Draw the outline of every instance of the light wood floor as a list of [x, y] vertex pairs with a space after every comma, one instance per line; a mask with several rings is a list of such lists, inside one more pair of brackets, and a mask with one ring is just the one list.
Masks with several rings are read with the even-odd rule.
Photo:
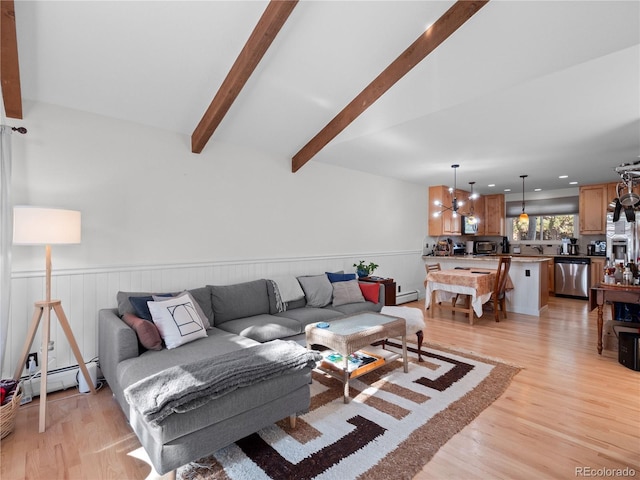
[[[491, 315], [485, 315], [471, 327], [463, 314], [446, 312], [427, 321], [426, 340], [498, 358], [523, 367], [503, 396], [445, 445], [415, 478], [419, 480], [428, 479], [554, 479], [614, 477], [616, 472], [595, 470], [633, 468], [636, 478], [640, 478], [640, 374], [618, 364], [616, 352], [605, 350], [600, 357], [596, 351], [595, 312], [589, 312], [585, 301], [551, 298], [549, 310], [540, 318], [514, 314], [496, 324]], [[145, 479], [151, 470], [147, 463], [136, 458], [140, 445], [106, 387], [95, 396], [63, 391], [49, 396], [47, 431], [39, 435], [37, 401], [20, 408], [14, 433], [2, 440], [0, 477], [4, 480], [21, 479]], [[420, 301], [406, 306], [424, 306]]]

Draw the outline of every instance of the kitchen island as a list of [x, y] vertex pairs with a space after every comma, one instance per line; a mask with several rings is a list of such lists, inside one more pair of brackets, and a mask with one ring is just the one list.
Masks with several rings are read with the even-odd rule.
[[[507, 311], [524, 314], [538, 316], [547, 308], [549, 295], [549, 268], [553, 268], [553, 256], [521, 256], [513, 255], [509, 275], [514, 287], [507, 297]], [[458, 267], [470, 267], [496, 269], [498, 265], [499, 255], [476, 256], [472, 255], [458, 256], [422, 256], [424, 264], [440, 263], [442, 269], [452, 269]]]

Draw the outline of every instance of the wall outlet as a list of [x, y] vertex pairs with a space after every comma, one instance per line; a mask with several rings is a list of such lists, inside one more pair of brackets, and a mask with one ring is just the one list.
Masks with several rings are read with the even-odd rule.
[[401, 291], [401, 287], [399, 284], [397, 287], [397, 292], [400, 293]]
[[29, 369], [29, 362], [32, 357], [34, 358], [36, 368], [39, 365], [37, 352], [32, 352], [31, 354], [30, 352], [25, 363], [25, 367], [28, 371]]

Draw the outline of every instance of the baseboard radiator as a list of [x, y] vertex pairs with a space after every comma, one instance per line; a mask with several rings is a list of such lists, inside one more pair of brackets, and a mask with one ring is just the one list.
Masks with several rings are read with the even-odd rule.
[[[76, 365], [57, 369], [50, 370], [47, 375], [47, 393], [78, 387], [81, 374], [79, 367]], [[26, 397], [35, 397], [40, 395], [41, 379], [39, 374], [30, 380], [28, 375], [21, 378], [23, 382], [23, 389]], [[97, 362], [90, 362], [86, 364], [91, 375], [91, 370], [97, 369]], [[99, 371], [95, 374], [100, 376]]]
[[415, 290], [408, 290], [410, 291], [401, 292], [396, 294], [396, 305], [398, 305], [418, 300], [418, 292]]

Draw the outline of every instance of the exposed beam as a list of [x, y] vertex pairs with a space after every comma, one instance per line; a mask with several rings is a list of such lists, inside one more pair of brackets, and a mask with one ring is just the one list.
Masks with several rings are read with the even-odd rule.
[[299, 0], [271, 0], [242, 50], [204, 115], [192, 135], [192, 153], [200, 153], [219, 125], [280, 30]]
[[22, 106], [19, 67], [15, 15], [14, 0], [0, 0], [0, 80], [5, 113], [8, 117], [13, 118], [22, 119]]
[[471, 1], [465, 0], [459, 0], [432, 25], [381, 73], [292, 158], [292, 171], [296, 172], [398, 81], [461, 26], [490, 0]]

